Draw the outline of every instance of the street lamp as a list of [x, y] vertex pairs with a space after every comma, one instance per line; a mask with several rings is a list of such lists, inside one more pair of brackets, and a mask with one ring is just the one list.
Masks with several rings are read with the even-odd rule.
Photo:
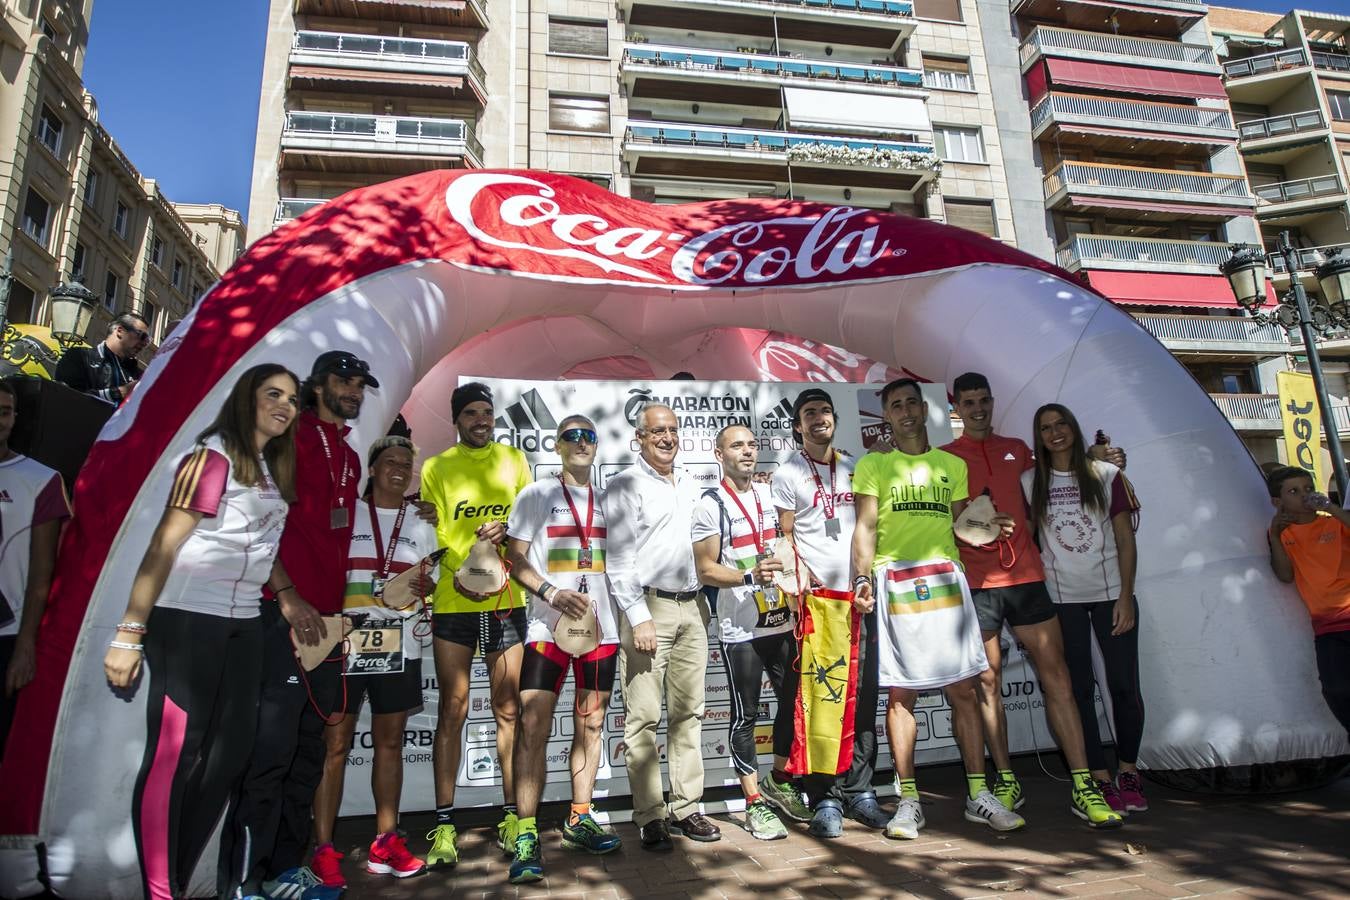
[[98, 296], [78, 281], [73, 280], [59, 285], [51, 291], [52, 319], [51, 334], [67, 350], [70, 345], [83, 340], [94, 315]]
[[1350, 294], [1350, 260], [1335, 252], [1315, 270], [1322, 293], [1322, 302], [1311, 308], [1298, 274], [1298, 262], [1287, 231], [1281, 231], [1277, 248], [1291, 279], [1291, 290], [1283, 296], [1272, 314], [1257, 312], [1266, 302], [1266, 264], [1260, 248], [1238, 244], [1230, 245], [1231, 257], [1219, 267], [1229, 281], [1237, 302], [1251, 318], [1262, 324], [1276, 323], [1288, 330], [1300, 329], [1316, 392], [1322, 421], [1338, 489], [1343, 502], [1347, 496], [1347, 471], [1316, 344], [1317, 333], [1326, 334], [1334, 330], [1350, 327], [1350, 305], [1346, 301]]

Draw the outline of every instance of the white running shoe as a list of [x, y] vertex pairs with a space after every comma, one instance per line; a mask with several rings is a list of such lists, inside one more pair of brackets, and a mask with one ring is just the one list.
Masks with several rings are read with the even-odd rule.
[[901, 797], [896, 812], [885, 827], [885, 834], [888, 838], [912, 840], [917, 839], [919, 830], [924, 827], [925, 821], [920, 801], [916, 798], [908, 797]]
[[1022, 828], [1026, 823], [1021, 816], [1005, 807], [991, 791], [984, 789], [975, 798], [966, 800], [964, 817], [967, 821], [986, 824], [996, 831], [1007, 832]]

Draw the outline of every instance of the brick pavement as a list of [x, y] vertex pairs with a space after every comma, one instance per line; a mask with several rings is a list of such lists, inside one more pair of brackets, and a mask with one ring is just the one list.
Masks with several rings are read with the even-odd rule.
[[[892, 842], [849, 821], [842, 839], [824, 842], [807, 836], [804, 826], [792, 826], [788, 840], [756, 842], [739, 826], [740, 814], [719, 815], [724, 839], [709, 845], [677, 838], [673, 853], [642, 852], [634, 825], [616, 825], [626, 847], [604, 858], [562, 851], [555, 830], [565, 807], [547, 806], [542, 822], [546, 881], [518, 888], [505, 884], [507, 860], [496, 848], [490, 827], [466, 828], [460, 837], [462, 863], [453, 873], [438, 872], [402, 881], [365, 874], [363, 865], [372, 819], [344, 820], [338, 828], [338, 846], [347, 853], [348, 898], [516, 897], [635, 898], [662, 900], [669, 898], [991, 897], [1018, 896], [1142, 898], [1239, 895], [1271, 898], [1297, 896], [1350, 897], [1350, 778], [1326, 790], [1260, 798], [1206, 798], [1151, 785], [1149, 812], [1133, 815], [1123, 829], [1091, 832], [1067, 811], [1067, 787], [1031, 770], [1034, 763], [1022, 759], [1028, 828], [1008, 836], [961, 819], [962, 776], [958, 767], [924, 768], [919, 773], [927, 826], [917, 842]], [[404, 816], [413, 852], [426, 851], [431, 814]]]

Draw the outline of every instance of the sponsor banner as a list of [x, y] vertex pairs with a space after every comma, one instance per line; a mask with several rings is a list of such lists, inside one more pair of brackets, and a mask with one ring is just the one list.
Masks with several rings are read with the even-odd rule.
[[1276, 372], [1277, 387], [1288, 464], [1302, 468], [1312, 475], [1315, 489], [1320, 491], [1326, 489], [1321, 448], [1321, 425], [1314, 382], [1310, 374], [1288, 371]]

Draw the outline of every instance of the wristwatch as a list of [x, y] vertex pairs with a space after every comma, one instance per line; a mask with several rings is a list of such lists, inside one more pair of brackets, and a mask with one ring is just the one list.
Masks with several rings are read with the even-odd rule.
[[755, 582], [753, 572], [747, 571], [743, 577], [743, 582], [745, 586], [754, 586]]

